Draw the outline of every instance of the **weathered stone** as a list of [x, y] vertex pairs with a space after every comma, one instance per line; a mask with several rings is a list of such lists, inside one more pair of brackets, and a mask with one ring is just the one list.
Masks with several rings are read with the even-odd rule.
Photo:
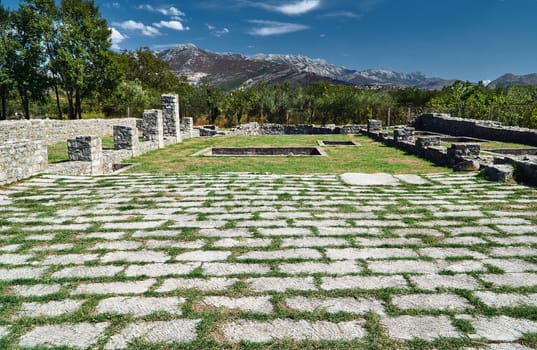
[[50, 276], [53, 278], [83, 278], [106, 277], [111, 277], [123, 270], [123, 267], [115, 266], [78, 266], [66, 268], [55, 272]]
[[404, 309], [438, 310], [462, 311], [464, 309], [472, 307], [465, 298], [452, 294], [442, 293], [444, 294], [419, 294], [397, 295], [392, 298], [392, 303], [399, 308]]
[[452, 276], [448, 275], [426, 274], [428, 275], [412, 276], [410, 278], [414, 284], [415, 283], [418, 288], [428, 290], [434, 290], [437, 288], [448, 288], [463, 289], [474, 290], [478, 288], [478, 284], [476, 280], [469, 276], [465, 275], [456, 275]]
[[406, 280], [401, 276], [344, 276], [340, 277], [322, 277], [321, 289], [326, 290], [351, 289], [362, 289], [369, 290], [389, 288], [406, 288], [407, 286]]
[[519, 294], [515, 293], [510, 294], [506, 293], [498, 293], [483, 291], [477, 291], [473, 294], [485, 304], [490, 307], [498, 308], [507, 307], [514, 307], [527, 305], [532, 306], [537, 306], [537, 293], [526, 295]]
[[61, 288], [61, 284], [39, 284], [35, 285], [16, 285], [9, 287], [14, 294], [25, 297], [34, 296], [43, 296], [53, 294], [59, 292]]
[[293, 249], [273, 251], [251, 251], [244, 254], [238, 257], [237, 259], [245, 259], [264, 260], [287, 259], [321, 259], [321, 254], [317, 250], [305, 248], [301, 248], [297, 249]]
[[46, 268], [21, 267], [19, 268], [0, 269], [0, 280], [7, 281], [23, 279], [32, 279], [37, 278], [44, 274]]
[[43, 303], [37, 302], [27, 302], [22, 304], [21, 309], [17, 314], [17, 317], [52, 317], [59, 316], [64, 314], [71, 313], [79, 309], [82, 305], [84, 301], [82, 300], [77, 300], [66, 299], [59, 301], [51, 301]]
[[175, 257], [175, 260], [182, 261], [197, 261], [201, 262], [210, 261], [217, 261], [226, 260], [232, 253], [228, 251], [191, 251], [184, 253], [180, 254]]
[[314, 284], [314, 281], [312, 277], [299, 278], [300, 277], [287, 277], [283, 278], [275, 277], [262, 277], [258, 278], [251, 278], [246, 280], [247, 283], [250, 283], [251, 289], [258, 292], [271, 291], [283, 292], [289, 290], [315, 290], [317, 289]]
[[36, 347], [40, 346], [49, 347], [71, 347], [81, 349], [87, 349], [97, 342], [102, 338], [108, 323], [103, 322], [94, 324], [88, 323], [49, 325], [36, 327], [22, 336], [19, 342], [19, 346], [24, 347]]
[[274, 340], [283, 339], [318, 341], [325, 340], [349, 340], [361, 338], [365, 336], [365, 331], [362, 326], [362, 323], [357, 321], [334, 323], [326, 321], [314, 321], [314, 322], [302, 320], [296, 321], [284, 319], [277, 319], [270, 321], [258, 321], [242, 320], [226, 323], [222, 326], [222, 330], [225, 340], [232, 342], [239, 342], [243, 341], [256, 342], [269, 342]]
[[148, 279], [146, 280], [131, 282], [116, 282], [94, 283], [87, 283], [78, 285], [72, 292], [71, 294], [75, 295], [84, 294], [141, 294], [147, 292], [152, 285], [157, 281], [153, 279]]
[[400, 316], [396, 317], [386, 317], [381, 319], [381, 324], [387, 329], [388, 337], [405, 340], [410, 340], [414, 338], [418, 338], [430, 341], [440, 337], [461, 337], [460, 333], [456, 330], [447, 316]]
[[107, 350], [124, 349], [128, 348], [129, 343], [137, 339], [150, 343], [190, 342], [195, 340], [197, 336], [196, 328], [201, 320], [194, 320], [178, 319], [167, 321], [142, 321], [135, 323], [128, 324], [120, 333], [112, 336], [104, 349]]
[[493, 283], [496, 286], [505, 286], [518, 288], [519, 287], [529, 287], [537, 285], [537, 273], [509, 273], [505, 274], [491, 274], [479, 275], [484, 281]]
[[234, 298], [222, 296], [207, 296], [209, 297], [204, 297], [200, 304], [201, 305], [229, 309], [234, 309], [242, 311], [252, 312], [263, 313], [267, 314], [272, 313], [273, 309], [269, 296], [251, 297], [244, 297]]
[[342, 181], [349, 185], [364, 186], [392, 185], [399, 185], [400, 183], [398, 179], [393, 176], [389, 174], [381, 173], [372, 174], [350, 173], [345, 173], [341, 175]]
[[224, 290], [236, 283], [239, 280], [235, 278], [213, 278], [205, 279], [193, 278], [189, 279], [185, 278], [180, 279], [178, 278], [176, 279], [165, 279], [161, 286], [155, 290], [158, 292], [168, 292], [176, 290], [187, 289], [195, 289], [205, 291], [213, 291]]
[[491, 341], [515, 341], [521, 338], [526, 333], [537, 333], [537, 322], [521, 318], [514, 318], [506, 316], [491, 317], [493, 318], [478, 317], [474, 320], [471, 321], [472, 325], [475, 329], [478, 336], [485, 338]]
[[271, 269], [269, 265], [265, 264], [252, 264], [230, 263], [215, 263], [211, 262], [209, 263], [203, 263], [202, 267], [205, 274], [209, 275], [220, 276], [239, 274], [264, 274], [269, 273]]
[[185, 275], [191, 273], [195, 269], [200, 266], [200, 262], [191, 262], [189, 263], [162, 263], [139, 265], [130, 265], [126, 268], [125, 273], [126, 276], [138, 276], [157, 277], [171, 275]]
[[286, 305], [290, 308], [302, 312], [311, 312], [322, 311], [332, 313], [344, 312], [358, 314], [364, 314], [370, 311], [380, 314], [384, 314], [384, 309], [380, 301], [368, 298], [353, 298], [349, 297], [333, 298], [319, 299], [321, 298], [310, 298], [298, 296], [298, 297], [287, 298], [285, 301]]
[[96, 309], [98, 313], [131, 314], [136, 317], [139, 317], [151, 314], [157, 312], [166, 312], [178, 315], [182, 314], [179, 306], [187, 300], [183, 298], [171, 297], [111, 297], [100, 301], [97, 306]]
[[310, 274], [314, 273], [333, 274], [341, 274], [358, 273], [362, 271], [362, 268], [353, 261], [338, 261], [331, 263], [312, 262], [294, 263], [287, 263], [279, 265], [279, 270], [284, 273], [289, 274], [302, 274], [306, 273]]

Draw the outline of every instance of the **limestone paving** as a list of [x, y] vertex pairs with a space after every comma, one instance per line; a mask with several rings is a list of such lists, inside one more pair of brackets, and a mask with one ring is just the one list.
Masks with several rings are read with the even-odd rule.
[[[389, 175], [271, 175], [237, 174], [126, 175], [94, 177], [39, 176], [0, 190], [0, 292], [5, 302], [0, 309], [0, 345], [12, 348], [130, 349], [153, 344], [167, 348], [239, 348], [240, 342], [298, 344], [303, 341], [313, 342], [312, 348], [358, 349], [379, 346], [369, 342], [384, 338], [395, 350], [418, 338], [434, 349], [450, 343], [450, 348], [475, 349], [527, 349], [536, 347], [537, 322], [527, 313], [537, 306], [537, 190], [526, 187], [487, 182], [471, 174]], [[28, 201], [38, 201], [41, 205], [29, 209]]]

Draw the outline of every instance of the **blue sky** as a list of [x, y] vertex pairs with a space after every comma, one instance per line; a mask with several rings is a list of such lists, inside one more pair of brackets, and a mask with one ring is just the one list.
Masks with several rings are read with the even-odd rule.
[[[494, 79], [505, 73], [524, 74], [537, 72], [537, 0], [196, 0], [156, 1], [134, 0], [119, 1], [95, 0], [113, 31], [113, 42], [116, 49], [134, 49], [145, 46], [155, 49], [162, 49], [184, 43], [192, 43], [201, 48], [217, 52], [236, 52], [248, 55], [259, 53], [301, 54], [314, 58], [322, 58], [330, 63], [358, 70], [381, 68], [404, 72], [420, 71], [430, 76], [474, 81]], [[19, 1], [2, 1], [6, 7], [15, 8]]]

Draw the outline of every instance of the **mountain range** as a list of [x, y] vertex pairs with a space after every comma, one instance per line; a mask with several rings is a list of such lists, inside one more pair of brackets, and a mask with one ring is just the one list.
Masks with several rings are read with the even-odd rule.
[[[421, 73], [401, 73], [389, 70], [379, 69], [372, 69], [361, 71], [353, 70], [331, 64], [321, 59], [314, 59], [300, 55], [260, 54], [248, 57], [237, 53], [216, 53], [201, 49], [192, 44], [184, 44], [160, 51], [155, 52], [156, 56], [162, 60], [169, 63], [171, 67], [178, 76], [186, 76], [189, 82], [194, 85], [204, 82], [210, 85], [226, 89], [231, 89], [253, 85], [260, 82], [272, 83], [277, 82], [291, 82], [302, 86], [319, 82], [326, 82], [337, 85], [347, 85], [374, 88], [414, 87], [427, 90], [440, 89], [451, 84], [455, 81], [441, 78], [428, 77]], [[537, 86], [537, 73], [534, 77], [525, 78], [518, 76], [506, 75], [492, 82], [489, 86], [505, 85], [511, 82]]]

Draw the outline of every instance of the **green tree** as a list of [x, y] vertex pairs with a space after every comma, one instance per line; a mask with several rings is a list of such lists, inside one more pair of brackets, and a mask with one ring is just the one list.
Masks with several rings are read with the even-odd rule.
[[67, 96], [69, 119], [82, 118], [82, 98], [90, 95], [98, 90], [105, 89], [111, 91], [114, 84], [114, 73], [110, 67], [112, 63], [112, 57], [109, 51], [111, 44], [110, 37], [111, 33], [106, 20], [102, 19], [98, 8], [92, 0], [62, 0], [60, 7], [60, 23], [58, 27], [57, 42], [54, 48], [55, 61], [53, 65], [54, 73], [58, 76]]
[[7, 104], [8, 92], [12, 84], [8, 69], [8, 52], [12, 49], [13, 44], [8, 34], [10, 28], [9, 13], [0, 3], [0, 98], [1, 102], [0, 115], [0, 120], [4, 120], [7, 119]]
[[12, 12], [10, 18], [11, 26], [6, 36], [9, 43], [6, 59], [6, 66], [8, 75], [19, 95], [24, 115], [28, 120], [30, 116], [30, 101], [44, 101], [49, 82], [45, 65], [46, 59], [46, 54], [44, 45], [45, 39], [52, 27], [52, 20], [50, 14], [50, 8], [52, 0], [26, 0], [19, 5], [18, 10]]

